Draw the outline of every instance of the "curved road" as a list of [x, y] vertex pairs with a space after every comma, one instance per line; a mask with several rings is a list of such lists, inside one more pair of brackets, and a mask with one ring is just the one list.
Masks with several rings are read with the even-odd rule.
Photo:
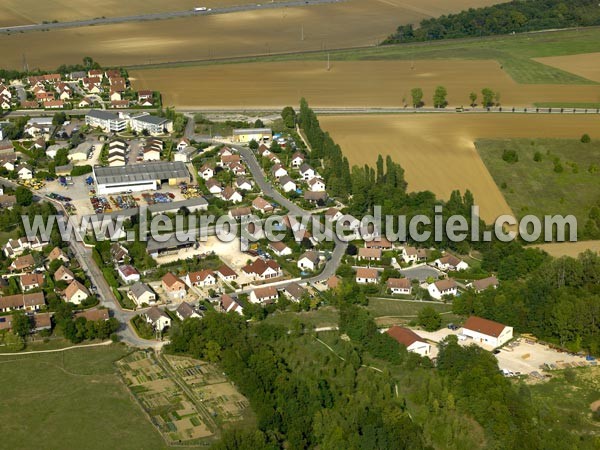
[[[302, 7], [323, 4], [337, 3], [344, 0], [297, 0], [263, 3], [257, 0], [257, 3], [253, 4], [242, 5], [208, 9], [204, 11], [189, 10], [117, 17], [106, 17], [76, 21], [47, 23], [23, 25], [4, 27], [0, 28], [0, 33], [6, 34], [16, 32], [46, 31], [56, 29], [75, 28], [91, 26], [114, 24], [118, 24], [130, 22], [151, 21], [180, 18], [184, 17], [226, 14], [247, 11], [252, 11], [268, 9], [274, 9], [290, 7]], [[202, 0], [198, 0], [199, 8], [202, 4]]]

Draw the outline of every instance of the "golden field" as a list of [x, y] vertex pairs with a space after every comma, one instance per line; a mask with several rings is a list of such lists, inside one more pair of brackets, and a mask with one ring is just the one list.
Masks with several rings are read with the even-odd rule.
[[257, 107], [279, 107], [298, 103], [299, 98], [305, 97], [313, 107], [349, 107], [353, 106], [400, 107], [404, 98], [409, 104], [411, 88], [420, 87], [424, 90], [424, 102], [431, 107], [434, 89], [441, 84], [447, 88], [450, 106], [468, 105], [470, 92], [477, 92], [481, 98], [481, 89], [487, 87], [501, 93], [502, 104], [509, 106], [526, 106], [538, 102], [600, 102], [600, 85], [564, 85], [518, 84], [503, 70], [498, 62], [493, 60], [391, 60], [387, 61], [332, 61], [328, 72], [326, 61], [288, 61], [284, 62], [213, 65], [130, 71], [134, 89], [152, 89], [161, 91], [165, 104], [183, 107], [229, 107], [236, 108]]
[[49, 22], [55, 20], [63, 22], [90, 19], [101, 17], [111, 17], [158, 13], [172, 11], [181, 11], [190, 10], [198, 6], [214, 7], [257, 3], [256, 0], [172, 0], [168, 2], [161, 0], [128, 0], [124, 1], [112, 0], [93, 1], [87, 0], [2, 0], [0, 4], [0, 27]]
[[[375, 45], [394, 31], [398, 25], [418, 22], [424, 18], [470, 7], [496, 3], [496, 0], [454, 0], [450, 1], [430, 0], [351, 0], [343, 2], [316, 6], [253, 11], [209, 16], [202, 16], [158, 21], [130, 23], [28, 33], [18, 33], [0, 36], [4, 68], [22, 68], [22, 54], [26, 54], [30, 68], [52, 69], [63, 63], [79, 63], [84, 56], [90, 56], [105, 66], [126, 65], [236, 57], [264, 54]], [[31, 0], [30, 11], [38, 6]], [[18, 7], [16, 11], [26, 11], [26, 7]], [[137, 9], [142, 2], [134, 0]], [[302, 26], [305, 40], [301, 40]], [[93, 16], [107, 14], [99, 12]]]
[[594, 81], [600, 82], [600, 52], [598, 53], [576, 54], [572, 55], [535, 58], [533, 59], [539, 62], [575, 74]]
[[477, 138], [545, 137], [578, 138], [584, 133], [590, 133], [594, 138], [598, 138], [598, 116], [562, 116], [479, 114], [399, 114], [395, 115], [356, 115], [334, 116], [323, 115], [319, 117], [322, 128], [329, 132], [352, 164], [374, 164], [378, 154], [389, 155], [405, 169], [408, 188], [412, 191], [429, 190], [446, 200], [454, 189], [471, 190], [480, 209], [482, 218], [489, 223], [502, 214], [511, 214], [511, 209], [475, 149], [474, 142]]
[[545, 251], [553, 257], [561, 257], [563, 256], [576, 257], [587, 250], [590, 250], [596, 252], [600, 252], [600, 241], [583, 241], [575, 242], [553, 243], [534, 245], [533, 247], [539, 248]]

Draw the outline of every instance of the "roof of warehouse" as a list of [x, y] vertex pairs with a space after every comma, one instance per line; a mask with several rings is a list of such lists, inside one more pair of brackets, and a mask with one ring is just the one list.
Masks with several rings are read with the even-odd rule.
[[132, 117], [132, 120], [135, 120], [148, 123], [154, 125], [161, 125], [169, 121], [170, 120], [163, 117], [154, 116], [147, 114], [143, 114], [141, 115]]
[[122, 184], [132, 182], [162, 180], [177, 178], [189, 178], [189, 173], [186, 166], [183, 162], [151, 162], [147, 163], [116, 167], [94, 167], [94, 173], [97, 184]]

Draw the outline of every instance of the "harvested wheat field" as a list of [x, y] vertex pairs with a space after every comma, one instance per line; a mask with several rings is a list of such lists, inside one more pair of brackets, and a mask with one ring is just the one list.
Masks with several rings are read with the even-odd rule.
[[550, 57], [534, 58], [538, 62], [575, 74], [588, 79], [600, 82], [600, 52], [598, 53], [592, 53], [571, 55]]
[[563, 256], [576, 257], [587, 250], [590, 250], [596, 252], [600, 252], [600, 241], [596, 240], [594, 241], [564, 242], [565, 243], [554, 243], [535, 245], [532, 247], [540, 248], [549, 254], [554, 257], [561, 257]]
[[328, 72], [326, 61], [298, 61], [195, 66], [191, 67], [139, 70], [130, 72], [134, 88], [160, 90], [166, 104], [182, 107], [280, 107], [290, 104], [297, 104], [300, 97], [305, 97], [313, 107], [361, 107], [366, 106], [401, 107], [404, 99], [410, 104], [410, 92], [413, 87], [423, 88], [425, 106], [431, 106], [434, 89], [441, 84], [447, 88], [450, 106], [468, 105], [470, 92], [480, 93], [483, 88], [488, 87], [501, 93], [502, 103], [507, 106], [528, 106], [535, 102], [600, 101], [600, 85], [542, 85], [518, 84], [493, 60], [421, 60], [415, 61], [393, 60], [389, 61], [333, 61]]
[[352, 164], [374, 164], [378, 154], [390, 155], [405, 169], [408, 186], [411, 191], [430, 190], [440, 197], [447, 199], [453, 189], [471, 189], [480, 208], [482, 218], [489, 223], [502, 214], [512, 214], [511, 209], [475, 149], [474, 142], [477, 138], [541, 137], [578, 137], [587, 132], [593, 132], [598, 126], [598, 116], [562, 116], [479, 114], [419, 114], [401, 114], [397, 115], [377, 115], [331, 116], [323, 115], [319, 117], [322, 127], [332, 135]]
[[[394, 31], [398, 25], [417, 22], [426, 17], [473, 6], [492, 4], [495, 0], [459, 0], [448, 2], [437, 0], [348, 0], [333, 4], [265, 10], [147, 22], [130, 23], [7, 35], [0, 36], [4, 68], [21, 68], [24, 52], [31, 68], [52, 69], [63, 63], [78, 63], [84, 56], [89, 55], [104, 65], [128, 65], [235, 57], [263, 54], [375, 45]], [[300, 40], [302, 26], [304, 30], [304, 40]]]
[[192, 0], [172, 0], [168, 2], [161, 0], [129, 0], [125, 1], [113, 0], [94, 1], [90, 0], [1, 0], [0, 5], [0, 27], [40, 23], [46, 21], [50, 22], [56, 20], [61, 22], [91, 19], [101, 17], [116, 17], [140, 14], [148, 14], [165, 12], [190, 10], [198, 6], [214, 7], [257, 3], [256, 0]]

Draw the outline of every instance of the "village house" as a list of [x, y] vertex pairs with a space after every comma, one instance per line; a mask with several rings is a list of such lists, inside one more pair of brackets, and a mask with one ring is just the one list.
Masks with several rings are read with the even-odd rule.
[[182, 321], [189, 318], [202, 318], [203, 315], [190, 306], [187, 302], [182, 302], [178, 307], [175, 312], [176, 316]]
[[319, 204], [324, 204], [328, 197], [326, 193], [327, 192], [320, 192], [306, 191], [303, 196], [304, 200], [305, 200], [312, 203]]
[[14, 272], [19, 272], [30, 271], [36, 266], [35, 261], [32, 255], [28, 254], [23, 256], [18, 257], [13, 261], [9, 267], [10, 270]]
[[62, 281], [69, 283], [75, 279], [75, 277], [72, 271], [65, 267], [66, 266], [61, 265], [56, 271], [54, 274], [54, 278], [55, 282]]
[[297, 262], [297, 267], [300, 269], [313, 271], [317, 269], [320, 261], [320, 258], [318, 253], [314, 251], [307, 251], [300, 256]]
[[277, 262], [272, 260], [265, 260], [259, 258], [250, 264], [242, 268], [243, 271], [249, 275], [262, 280], [276, 278], [282, 275], [281, 268]]
[[454, 296], [457, 294], [457, 285], [454, 279], [443, 279], [445, 280], [440, 280], [433, 283], [429, 284], [428, 291], [431, 297], [437, 300], [441, 300], [443, 296], [449, 295]]
[[11, 239], [3, 246], [2, 250], [6, 257], [12, 258], [23, 254], [25, 250], [40, 251], [49, 243], [43, 241], [37, 236], [30, 240], [26, 237], [22, 237], [18, 239]]
[[276, 241], [274, 242], [269, 242], [268, 246], [271, 251], [276, 255], [280, 257], [285, 256], [291, 255], [292, 253], [292, 249], [285, 244], [284, 242], [280, 241]]
[[314, 169], [309, 165], [305, 163], [301, 165], [299, 169], [300, 175], [303, 180], [307, 181], [316, 176], [316, 173]]
[[138, 271], [133, 266], [129, 265], [122, 265], [117, 267], [117, 272], [122, 281], [126, 284], [129, 284], [140, 281], [140, 275]]
[[289, 299], [294, 302], [300, 302], [307, 292], [304, 288], [301, 287], [298, 283], [292, 282], [284, 287], [283, 292], [285, 296]]
[[161, 284], [162, 288], [170, 299], [183, 299], [187, 292], [185, 283], [179, 278], [169, 272], [161, 278]]
[[341, 278], [336, 275], [332, 275], [332, 276], [328, 278], [326, 282], [327, 288], [332, 290], [337, 289], [341, 282]]
[[462, 334], [473, 339], [475, 342], [488, 345], [494, 348], [501, 346], [513, 338], [513, 327], [507, 326], [490, 320], [475, 316], [471, 316], [464, 322], [462, 330]]
[[252, 190], [252, 185], [250, 181], [243, 177], [240, 177], [236, 179], [235, 185], [238, 189], [246, 191], [248, 191]]
[[242, 306], [237, 303], [232, 297], [227, 294], [223, 294], [220, 300], [220, 304], [221, 310], [227, 313], [231, 312], [235, 312], [239, 314], [243, 314], [243, 310]]
[[330, 222], [335, 222], [343, 217], [343, 215], [337, 208], [333, 207], [330, 207], [324, 214], [326, 220]]
[[240, 155], [234, 154], [222, 154], [220, 160], [219, 165], [224, 168], [228, 168], [233, 164], [237, 164], [241, 162], [241, 158]]
[[263, 198], [260, 196], [253, 200], [252, 204], [252, 208], [264, 214], [268, 213], [273, 211], [274, 209], [273, 205]]
[[299, 152], [297, 152], [293, 154], [291, 161], [291, 166], [295, 168], [299, 168], [304, 162], [305, 158], [303, 154]]
[[241, 207], [237, 208], [233, 208], [229, 211], [228, 215], [232, 218], [238, 220], [236, 219], [242, 220], [250, 218], [252, 215], [252, 211], [250, 207]]
[[369, 268], [357, 268], [355, 279], [358, 284], [377, 284], [379, 275], [377, 270]]
[[220, 195], [223, 190], [222, 186], [220, 182], [216, 180], [211, 178], [206, 182], [206, 186], [209, 192], [214, 195]]
[[199, 175], [206, 181], [207, 181], [214, 177], [214, 171], [213, 169], [210, 165], [206, 164], [201, 167], [199, 171]]
[[70, 259], [69, 258], [60, 247], [55, 247], [49, 254], [47, 259], [50, 262], [57, 260], [59, 260], [63, 262], [64, 263], [69, 263]]
[[411, 281], [407, 278], [389, 278], [386, 285], [388, 290], [393, 294], [398, 295], [410, 295], [412, 290]]
[[498, 280], [494, 275], [489, 277], [478, 280], [476, 280], [466, 285], [467, 288], [471, 288], [477, 293], [482, 292], [489, 288], [496, 289], [499, 284]]
[[297, 190], [297, 186], [296, 184], [290, 176], [284, 176], [279, 179], [279, 182], [284, 192], [290, 192], [295, 191]]
[[1, 297], [0, 298], [0, 312], [9, 312], [17, 310], [36, 311], [42, 308], [45, 304], [44, 294], [41, 292], [36, 293], [24, 294], [19, 294]]
[[33, 172], [31, 168], [26, 165], [23, 164], [16, 167], [15, 170], [20, 180], [31, 180], [33, 177]]
[[217, 281], [215, 273], [211, 270], [206, 269], [198, 272], [191, 272], [186, 275], [185, 281], [188, 286], [193, 287], [191, 286], [203, 287], [212, 286], [216, 285]]
[[163, 311], [157, 307], [153, 306], [144, 313], [143, 316], [146, 322], [152, 326], [155, 331], [162, 332], [167, 328], [171, 326], [171, 320], [169, 316]]
[[381, 249], [362, 247], [358, 249], [358, 260], [365, 261], [380, 261], [381, 259], [382, 253]]
[[387, 330], [387, 334], [399, 343], [405, 346], [408, 351], [419, 354], [420, 356], [427, 357], [431, 354], [431, 345], [413, 331], [407, 328], [397, 326], [393, 326]]
[[309, 180], [308, 183], [309, 190], [312, 192], [324, 192], [326, 189], [325, 183], [319, 178], [316, 178], [316, 177]]
[[276, 155], [270, 152], [264, 156], [269, 160], [271, 164], [281, 164], [281, 162], [280, 158]]
[[160, 150], [155, 147], [145, 147], [143, 151], [143, 161], [160, 161], [161, 157], [161, 153]]
[[374, 248], [384, 250], [391, 250], [393, 249], [393, 245], [387, 238], [380, 236], [378, 236], [373, 239], [365, 241], [365, 247], [368, 248]]
[[271, 173], [274, 178], [278, 179], [288, 174], [287, 170], [280, 164], [275, 164], [271, 169]]
[[404, 247], [402, 250], [402, 255], [401, 253], [402, 260], [406, 263], [411, 264], [417, 261], [418, 257], [417, 253], [417, 249], [414, 247]]
[[88, 310], [79, 312], [74, 315], [75, 319], [82, 317], [89, 321], [95, 322], [102, 321], [107, 321], [110, 319], [109, 310], [105, 308], [96, 308]]
[[64, 292], [64, 296], [66, 301], [77, 305], [88, 298], [90, 294], [86, 287], [77, 280], [73, 280]]
[[117, 264], [121, 264], [125, 262], [126, 259], [129, 260], [129, 256], [128, 249], [116, 242], [111, 244], [110, 251], [112, 261]]
[[156, 303], [157, 298], [155, 293], [149, 286], [141, 282], [137, 282], [132, 285], [127, 295], [129, 299], [130, 299], [139, 307], [143, 306], [144, 304], [148, 305], [152, 305]]
[[41, 274], [24, 274], [19, 277], [19, 283], [22, 291], [25, 292], [42, 287], [44, 283], [44, 276]]
[[224, 264], [218, 268], [216, 272], [219, 277], [223, 280], [231, 282], [231, 281], [235, 281], [238, 277], [237, 273], [227, 265]]
[[250, 302], [257, 304], [258, 303], [264, 303], [271, 302], [278, 299], [278, 293], [276, 287], [268, 286], [263, 288], [257, 288], [252, 291], [249, 297]]
[[240, 203], [244, 200], [243, 199], [242, 195], [233, 188], [229, 186], [223, 190], [221, 196], [223, 200], [231, 202], [235, 204]]
[[446, 255], [446, 256], [439, 258], [434, 261], [434, 265], [438, 268], [443, 271], [459, 271], [468, 269], [469, 265], [464, 261], [460, 259], [453, 255]]

